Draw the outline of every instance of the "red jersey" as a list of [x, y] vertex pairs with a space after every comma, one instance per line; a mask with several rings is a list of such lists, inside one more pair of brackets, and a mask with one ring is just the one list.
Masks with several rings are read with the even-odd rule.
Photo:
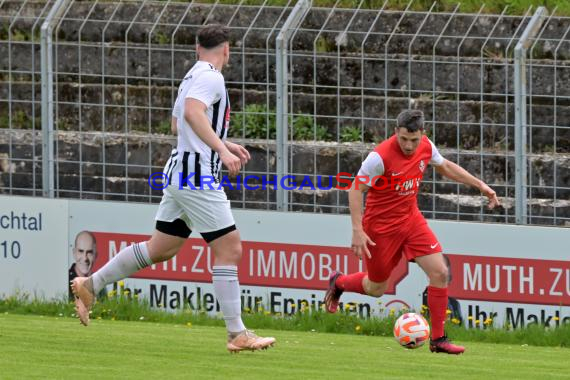
[[[363, 219], [363, 226], [365, 230], [372, 230], [378, 233], [387, 233], [396, 229], [412, 217], [420, 213], [417, 203], [417, 194], [428, 163], [439, 165], [443, 163], [443, 158], [429, 139], [423, 136], [414, 154], [410, 156], [404, 155], [398, 143], [396, 134], [377, 146], [367, 159], [373, 158], [377, 169], [375, 173], [381, 175], [369, 189], [366, 200], [366, 207]], [[366, 161], [358, 175], [373, 175], [374, 169], [364, 170]]]

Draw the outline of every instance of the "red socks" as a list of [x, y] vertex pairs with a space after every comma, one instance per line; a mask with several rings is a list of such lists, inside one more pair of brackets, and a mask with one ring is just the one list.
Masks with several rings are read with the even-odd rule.
[[448, 292], [447, 288], [439, 288], [431, 286], [428, 286], [427, 299], [430, 314], [431, 324], [431, 339], [436, 340], [444, 335], [444, 327], [448, 302]]
[[335, 284], [338, 288], [344, 291], [358, 293], [362, 294], [366, 294], [363, 287], [363, 280], [367, 273], [368, 272], [359, 272], [347, 275], [342, 275], [337, 278]]

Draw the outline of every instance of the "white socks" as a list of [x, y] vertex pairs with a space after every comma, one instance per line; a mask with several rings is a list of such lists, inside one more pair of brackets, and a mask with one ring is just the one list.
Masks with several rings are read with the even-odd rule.
[[241, 318], [241, 305], [240, 290], [237, 273], [237, 266], [233, 265], [227, 265], [223, 266], [213, 266], [213, 282], [215, 295], [219, 304], [229, 333], [233, 333], [240, 332], [246, 329]]
[[116, 255], [104, 266], [91, 276], [93, 283], [93, 289], [95, 294], [98, 294], [105, 285], [121, 280], [142, 269], [153, 264], [149, 256], [146, 242], [142, 242], [131, 245], [122, 250]]
[[[246, 329], [241, 318], [241, 299], [239, 283], [237, 273], [237, 266], [233, 265], [213, 266], [213, 282], [215, 295], [221, 309], [226, 325], [228, 332], [233, 333], [241, 332]], [[149, 256], [146, 241], [129, 246], [121, 251], [111, 260], [99, 270], [91, 276], [94, 293], [97, 294], [108, 284], [121, 280], [142, 269], [153, 264]]]

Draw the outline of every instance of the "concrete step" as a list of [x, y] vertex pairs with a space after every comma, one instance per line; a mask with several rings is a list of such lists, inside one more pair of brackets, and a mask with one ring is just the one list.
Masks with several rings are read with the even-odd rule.
[[[450, 56], [423, 54], [407, 55], [408, 51], [382, 55], [383, 49], [377, 50], [373, 56], [351, 53], [336, 54], [336, 48], [333, 54], [309, 51], [293, 51], [289, 59], [292, 69], [291, 78], [294, 85], [317, 85], [319, 93], [337, 94], [337, 85], [344, 88], [353, 87], [360, 94], [360, 87], [367, 88], [367, 92], [384, 95], [384, 89], [389, 90], [389, 96], [408, 96], [408, 90], [412, 90], [412, 97], [435, 92], [438, 97], [455, 97], [458, 92], [463, 99], [478, 100], [483, 92], [488, 100], [515, 93], [512, 77], [514, 71], [512, 57], [478, 55], [471, 57], [456, 53]], [[57, 47], [56, 67], [58, 83], [79, 83], [78, 75], [82, 83], [100, 84], [104, 78], [105, 84], [140, 86], [171, 86], [170, 92], [175, 93], [180, 80], [194, 63], [195, 56], [185, 47], [175, 50], [169, 48], [150, 50], [145, 44], [132, 44], [114, 43], [103, 48], [99, 45], [78, 47], [77, 41], [73, 44], [61, 45]], [[275, 52], [257, 49], [238, 49], [231, 57], [230, 65], [224, 69], [224, 75], [229, 87], [242, 88], [242, 83], [249, 89], [266, 89], [264, 83], [275, 84]], [[555, 90], [560, 102], [567, 105], [570, 89], [565, 85], [570, 79], [570, 57], [557, 57], [555, 71], [552, 59], [538, 59], [532, 59], [533, 68], [529, 72], [529, 82], [532, 77], [532, 93], [540, 103], [551, 103]], [[9, 44], [0, 41], [0, 69], [14, 71], [13, 81], [28, 80], [31, 73], [36, 72], [39, 81], [40, 44], [33, 45], [12, 43], [9, 50]], [[34, 68], [30, 67], [32, 50], [37, 57]], [[292, 91], [302, 91], [301, 86]], [[570, 49], [558, 49], [568, 52]]]
[[[295, 50], [312, 50], [316, 44], [320, 50], [330, 51], [335, 50], [339, 44], [345, 51], [358, 52], [366, 37], [365, 50], [372, 53], [384, 50], [385, 43], [389, 40], [389, 51], [407, 54], [412, 37], [418, 32], [418, 26], [424, 24], [419, 37], [417, 35], [411, 50], [416, 54], [431, 54], [438, 36], [442, 35], [436, 47], [437, 54], [455, 56], [460, 46], [463, 56], [480, 56], [483, 43], [490, 36], [485, 47], [486, 54], [499, 54], [505, 51], [512, 38], [520, 36], [528, 20], [520, 16], [511, 16], [459, 14], [433, 13], [426, 18], [426, 13], [410, 12], [403, 16], [401, 11], [387, 10], [378, 16], [378, 10], [361, 9], [353, 19], [355, 10], [343, 8], [336, 9], [312, 7], [291, 44]], [[280, 7], [240, 5], [212, 4], [195, 3], [191, 5], [180, 3], [139, 3], [75, 2], [67, 11], [65, 19], [58, 29], [58, 40], [63, 41], [108, 42], [151, 43], [155, 46], [177, 44], [194, 44], [197, 29], [210, 16], [208, 22], [230, 23], [236, 47], [266, 48], [268, 43], [272, 48], [277, 33], [290, 11]], [[23, 13], [30, 18], [18, 20], [16, 27], [22, 30], [30, 30], [35, 20], [33, 16], [40, 14], [44, 4], [31, 3], [25, 5]], [[565, 18], [552, 17], [543, 38], [561, 38], [570, 21]], [[21, 1], [4, 1], [0, 15], [7, 18], [13, 17], [22, 6]], [[552, 54], [552, 47], [540, 45], [535, 49], [537, 56]], [[344, 38], [338, 37], [347, 27], [350, 33]], [[113, 23], [105, 23], [112, 15]], [[390, 38], [394, 30], [398, 34]], [[184, 15], [184, 21], [178, 25]], [[566, 57], [570, 53], [562, 52]], [[106, 34], [102, 37], [103, 28]]]
[[[125, 90], [122, 85], [108, 85], [103, 89], [101, 85], [64, 83], [59, 86], [57, 109], [57, 127], [64, 131], [72, 130], [118, 132], [132, 131], [169, 133], [172, 95], [171, 87], [150, 87], [151, 99], [149, 103], [149, 86], [128, 86], [126, 99]], [[414, 99], [413, 107], [424, 110], [426, 117], [428, 134], [438, 146], [473, 150], [479, 149], [514, 150], [514, 105], [511, 98], [505, 105], [505, 98], [501, 101], [461, 101], [433, 98], [427, 95]], [[372, 142], [381, 140], [392, 134], [393, 122], [385, 123], [382, 119], [394, 120], [401, 110], [410, 107], [406, 97], [384, 97], [383, 93], [359, 95], [353, 94], [341, 95], [340, 99], [335, 95], [296, 93], [292, 105], [294, 115], [313, 115], [316, 107], [317, 118], [304, 117], [327, 129], [329, 140], [338, 140], [337, 121], [341, 132], [347, 127], [363, 128], [363, 141]], [[556, 146], [556, 153], [570, 153], [570, 129], [561, 127], [570, 124], [570, 106], [533, 103], [527, 107], [532, 113], [532, 127], [528, 132], [533, 153], [553, 153]], [[41, 126], [39, 103], [35, 110], [30, 102], [32, 85], [28, 82], [18, 82], [11, 85], [12, 107], [12, 127], [19, 129]], [[269, 104], [275, 104], [275, 93], [255, 90], [230, 89], [234, 122], [239, 119], [235, 116], [243, 110], [243, 104], [266, 104], [269, 94]], [[0, 102], [0, 114], [3, 115], [1, 128], [8, 125], [8, 105]], [[231, 124], [230, 135], [243, 136], [240, 124]], [[9, 96], [8, 86], [0, 84], [0, 97]], [[130, 104], [138, 105], [125, 111], [125, 100]], [[270, 121], [274, 129], [276, 116], [271, 114]], [[40, 89], [37, 83], [35, 97], [39, 99]], [[561, 126], [554, 132], [554, 124]]]
[[[58, 134], [56, 159], [58, 172], [84, 176], [127, 177], [146, 180], [151, 173], [161, 171], [175, 143], [174, 136], [133, 134], [115, 134], [62, 132]], [[367, 154], [374, 148], [375, 144], [350, 143], [296, 142], [291, 144], [291, 161], [288, 170], [301, 181], [304, 175], [314, 176], [335, 176], [340, 172], [356, 173]], [[511, 192], [514, 185], [514, 155], [512, 151], [488, 150], [478, 151], [441, 148], [441, 153], [450, 160], [458, 163], [476, 176], [497, 187], [499, 196], [513, 196]], [[570, 154], [537, 154], [529, 156], [529, 184], [533, 186], [532, 197], [570, 199]], [[0, 130], [0, 166], [3, 172], [20, 173], [41, 173], [41, 137], [39, 132]], [[246, 146], [253, 157], [245, 169], [248, 174], [274, 173], [276, 169], [275, 141], [271, 140], [237, 139], [233, 140]], [[443, 183], [441, 177], [436, 177], [435, 193], [456, 193], [456, 185]], [[432, 171], [428, 169], [424, 181], [424, 191], [433, 192]], [[555, 195], [554, 186], [558, 187]]]

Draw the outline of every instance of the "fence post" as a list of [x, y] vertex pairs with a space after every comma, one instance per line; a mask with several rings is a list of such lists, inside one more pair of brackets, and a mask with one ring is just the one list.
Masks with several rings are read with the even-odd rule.
[[54, 129], [53, 94], [54, 90], [53, 85], [53, 51], [52, 34], [55, 21], [60, 17], [70, 0], [57, 0], [43, 23], [41, 27], [41, 96], [42, 138], [42, 195], [45, 197], [54, 198], [54, 192], [55, 182], [54, 175]]
[[527, 97], [526, 88], [527, 84], [526, 71], [526, 54], [532, 38], [534, 38], [540, 29], [544, 20], [548, 13], [545, 7], [538, 7], [525, 29], [515, 48], [514, 55], [514, 67], [515, 113], [515, 218], [516, 224], [527, 224], [527, 156], [526, 152], [527, 138]]
[[277, 182], [276, 191], [277, 211], [288, 211], [288, 198], [284, 188], [280, 185], [281, 180], [288, 172], [288, 163], [289, 159], [288, 148], [288, 80], [289, 76], [288, 67], [288, 44], [292, 31], [298, 27], [304, 18], [311, 6], [311, 0], [300, 0], [293, 8], [276, 38], [276, 142], [276, 170]]

